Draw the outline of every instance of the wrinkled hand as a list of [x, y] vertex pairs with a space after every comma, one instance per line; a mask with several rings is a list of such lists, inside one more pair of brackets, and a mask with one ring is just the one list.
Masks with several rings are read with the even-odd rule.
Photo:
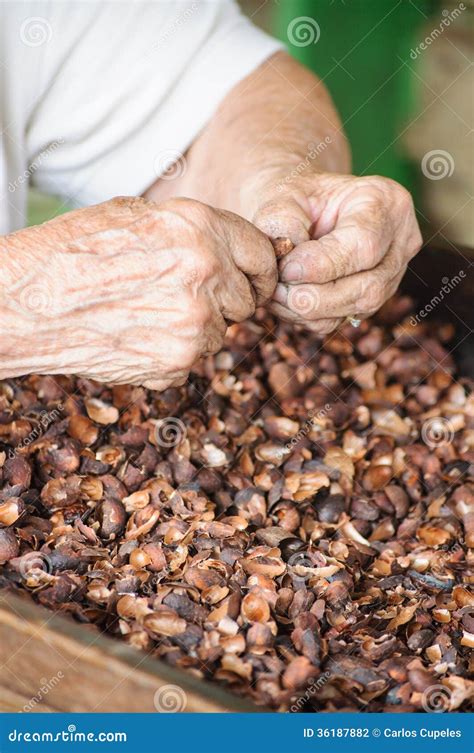
[[289, 237], [297, 246], [279, 263], [280, 281], [274, 294], [273, 311], [286, 320], [302, 324], [322, 335], [330, 332], [349, 316], [365, 317], [374, 313], [397, 289], [408, 262], [420, 249], [422, 241], [410, 194], [401, 186], [392, 180], [377, 176], [360, 178], [335, 174], [302, 174], [288, 181], [285, 177], [268, 182], [258, 192], [259, 205], [250, 213], [256, 226], [272, 238]]
[[256, 306], [268, 301], [274, 291], [277, 279], [276, 261], [270, 241], [252, 225], [234, 214], [217, 210], [193, 200], [174, 199], [158, 204], [138, 198], [118, 198], [103, 204], [69, 213], [47, 224], [6, 237], [7, 246], [22, 259], [22, 265], [34, 270], [34, 288], [29, 275], [23, 275], [10, 289], [9, 306], [23, 322], [24, 337], [20, 334], [21, 349], [13, 365], [13, 372], [79, 374], [102, 382], [142, 384], [155, 390], [184, 382], [191, 367], [200, 356], [216, 352], [221, 346], [228, 322], [239, 322], [252, 315]]

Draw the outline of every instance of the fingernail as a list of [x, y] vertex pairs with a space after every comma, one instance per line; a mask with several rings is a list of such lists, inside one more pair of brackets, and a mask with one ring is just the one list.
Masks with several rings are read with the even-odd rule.
[[297, 282], [302, 280], [303, 274], [303, 268], [301, 264], [297, 262], [289, 262], [281, 271], [281, 279], [288, 282]]
[[283, 305], [286, 305], [288, 297], [287, 287], [279, 283], [278, 283], [273, 296], [273, 300], [274, 300]]

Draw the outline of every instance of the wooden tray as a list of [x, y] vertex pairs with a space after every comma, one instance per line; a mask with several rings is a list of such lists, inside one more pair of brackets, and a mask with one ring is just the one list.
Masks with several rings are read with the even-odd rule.
[[172, 667], [124, 644], [47, 610], [28, 599], [0, 591], [0, 712], [40, 711], [45, 712], [157, 712], [154, 695], [161, 689], [162, 711], [172, 710], [178, 706], [182, 712], [252, 712], [265, 710], [184, 671]]

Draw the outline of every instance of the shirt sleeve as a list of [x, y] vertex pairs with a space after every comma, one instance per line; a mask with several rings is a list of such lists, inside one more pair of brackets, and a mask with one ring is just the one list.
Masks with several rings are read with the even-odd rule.
[[38, 67], [31, 71], [38, 89], [27, 123], [25, 137], [28, 160], [37, 164], [31, 179], [42, 191], [62, 195], [70, 204], [78, 206], [101, 202], [117, 195], [140, 195], [174, 162], [177, 172], [185, 167], [182, 156], [232, 87], [281, 47], [280, 43], [256, 28], [240, 12], [233, 0], [168, 0], [121, 3], [101, 2], [85, 3], [69, 2], [34, 3], [35, 19], [43, 19], [44, 44], [22, 47]]

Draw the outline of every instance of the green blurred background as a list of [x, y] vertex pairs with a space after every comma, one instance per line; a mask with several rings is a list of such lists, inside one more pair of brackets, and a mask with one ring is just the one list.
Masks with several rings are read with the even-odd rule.
[[356, 174], [381, 174], [399, 181], [411, 189], [415, 190], [415, 170], [397, 139], [414, 108], [412, 87], [413, 81], [409, 68], [403, 63], [409, 58], [411, 47], [416, 44], [417, 32], [436, 3], [425, 0], [419, 0], [415, 3], [390, 0], [350, 0], [346, 2], [316, 2], [312, 0], [288, 0], [279, 4], [279, 12], [275, 18], [277, 35], [286, 41], [288, 25], [295, 16], [315, 17], [322, 32], [317, 44], [302, 47], [290, 45], [292, 55], [312, 69], [322, 78], [333, 96], [353, 149], [353, 169]]

